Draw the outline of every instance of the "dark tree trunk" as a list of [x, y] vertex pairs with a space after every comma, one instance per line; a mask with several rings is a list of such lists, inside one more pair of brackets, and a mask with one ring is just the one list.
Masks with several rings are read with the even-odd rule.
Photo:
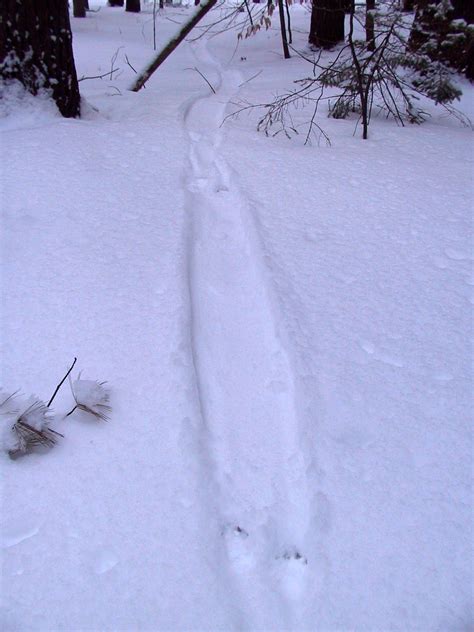
[[140, 12], [141, 9], [140, 4], [140, 0], [126, 0], [126, 4], [125, 9], [128, 12]]
[[290, 56], [288, 44], [286, 27], [285, 20], [284, 7], [283, 0], [278, 0], [279, 11], [280, 21], [280, 26], [284, 56], [285, 60], [290, 58]]
[[88, 0], [84, 0], [84, 5], [86, 10], [90, 10], [89, 3], [89, 1]]
[[3, 0], [0, 9], [0, 79], [3, 85], [0, 89], [8, 88], [8, 84], [13, 81], [20, 81], [27, 91], [35, 95], [41, 90], [49, 91], [56, 103], [61, 114], [66, 117], [76, 117], [80, 115], [80, 97], [72, 47], [72, 38], [67, 0]]
[[345, 9], [347, 4], [346, 0], [313, 0], [311, 18], [311, 22], [309, 38], [309, 43], [317, 47], [324, 48], [330, 48], [344, 40], [344, 29]]
[[375, 39], [374, 16], [371, 12], [375, 10], [375, 0], [366, 0], [366, 18], [365, 25], [366, 35], [367, 49], [372, 52], [375, 51]]
[[76, 18], [85, 18], [86, 16], [86, 4], [85, 0], [73, 0], [73, 16]]
[[123, 7], [124, 5], [124, 0], [109, 0], [108, 4], [112, 7], [118, 6]]
[[415, 7], [415, 0], [403, 0], [403, 11], [410, 12], [414, 11]]
[[291, 17], [289, 7], [289, 0], [284, 0], [285, 9], [286, 13], [286, 20], [288, 35], [288, 41], [289, 45], [292, 45], [292, 36]]

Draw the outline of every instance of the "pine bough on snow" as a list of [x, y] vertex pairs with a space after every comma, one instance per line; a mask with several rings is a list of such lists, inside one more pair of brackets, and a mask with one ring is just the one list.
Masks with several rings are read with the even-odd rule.
[[77, 408], [95, 417], [100, 420], [108, 421], [111, 408], [109, 404], [109, 394], [105, 387], [106, 382], [99, 382], [91, 380], [84, 380], [79, 378], [71, 383], [71, 390], [76, 403], [74, 407], [66, 416], [71, 415]]
[[4, 391], [0, 391], [0, 413], [7, 424], [2, 433], [2, 447], [11, 457], [26, 453], [39, 446], [51, 448], [56, 443], [57, 437], [63, 437], [48, 426], [52, 420], [52, 415], [50, 410], [44, 402], [33, 396], [26, 399], [19, 396], [15, 393], [9, 394]]
[[[0, 390], [0, 409], [1, 437], [0, 448], [12, 458], [29, 453], [39, 447], [50, 448], [54, 446], [61, 434], [50, 427], [54, 417], [50, 406], [59, 389], [72, 370], [76, 360], [57, 387], [53, 395], [47, 404], [35, 396], [27, 398], [20, 396], [18, 392], [10, 393]], [[82, 380], [79, 373], [78, 379], [70, 383], [75, 405], [66, 416], [71, 415], [77, 408], [99, 420], [108, 421], [111, 409], [109, 402], [110, 396], [104, 382], [99, 382], [92, 380]]]

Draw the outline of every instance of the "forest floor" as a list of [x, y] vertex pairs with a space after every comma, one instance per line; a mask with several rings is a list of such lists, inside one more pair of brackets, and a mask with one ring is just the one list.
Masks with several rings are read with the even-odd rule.
[[[3, 175], [2, 257], [2, 387], [48, 399], [74, 357], [85, 378], [107, 380], [111, 393], [111, 421], [103, 424], [79, 411], [64, 419], [72, 400], [66, 383], [55, 400], [55, 429], [66, 436], [49, 453], [0, 460], [2, 484], [2, 631], [301, 631], [468, 630], [472, 627], [471, 399], [472, 271], [472, 131], [433, 107], [425, 125], [401, 127], [381, 117], [372, 121], [369, 140], [363, 141], [355, 120], [334, 121], [322, 110], [316, 120], [332, 140], [264, 136], [256, 131], [258, 109], [223, 122], [241, 103], [266, 103], [312, 69], [300, 56], [283, 60], [276, 16], [270, 29], [238, 42], [236, 29], [183, 43], [137, 95], [126, 89], [153, 54], [152, 4], [139, 15], [105, 7], [72, 22], [78, 76], [96, 76], [118, 68], [111, 78], [81, 80], [85, 117], [80, 120], [62, 120], [48, 101], [27, 98], [1, 120]], [[156, 17], [158, 47], [174, 33], [192, 8], [168, 7]], [[306, 54], [309, 13], [304, 5], [291, 7], [294, 47]], [[461, 111], [473, 115], [473, 88], [465, 82]], [[309, 120], [311, 113], [301, 108], [294, 115], [297, 126]], [[207, 22], [223, 15], [216, 8]]]

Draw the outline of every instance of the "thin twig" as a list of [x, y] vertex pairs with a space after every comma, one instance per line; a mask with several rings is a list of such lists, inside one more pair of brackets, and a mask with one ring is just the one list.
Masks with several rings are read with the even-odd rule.
[[93, 76], [84, 76], [78, 79], [78, 83], [84, 80], [97, 79], [101, 79], [105, 77], [110, 77], [112, 73], [118, 72], [121, 68], [116, 68], [101, 75]]
[[49, 408], [60, 388], [66, 379], [67, 379], [76, 363], [77, 359], [76, 356], [71, 366], [61, 381], [56, 388], [52, 396], [47, 404], [48, 409]]
[[188, 70], [193, 70], [197, 72], [206, 82], [211, 89], [214, 94], [216, 94], [216, 91], [212, 85], [202, 72], [196, 67], [192, 67], [194, 68], [185, 68]]
[[127, 65], [136, 73], [134, 74], [138, 74], [138, 72], [133, 66], [130, 62], [128, 57], [125, 53], [125, 58]]
[[245, 81], [240, 84], [239, 84], [238, 88], [239, 88], [248, 83], [260, 75], [263, 71], [264, 70], [261, 70], [254, 75]]
[[122, 46], [120, 46], [116, 51], [112, 57], [111, 60], [111, 69], [109, 75], [110, 75], [110, 79], [112, 79], [112, 75], [114, 71], [114, 64], [117, 59], [120, 49], [124, 47]]
[[108, 96], [122, 96], [122, 92], [115, 86], [113, 86], [109, 85], [108, 87], [112, 89], [116, 90], [116, 93], [108, 93]]
[[246, 0], [244, 0], [244, 4], [247, 10], [249, 18], [250, 23], [253, 28], [254, 23], [250, 9], [248, 5], [248, 1]]

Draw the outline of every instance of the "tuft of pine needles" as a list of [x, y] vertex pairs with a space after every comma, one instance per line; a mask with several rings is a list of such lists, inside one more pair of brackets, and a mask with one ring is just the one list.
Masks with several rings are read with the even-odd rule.
[[53, 447], [56, 443], [58, 437], [64, 437], [61, 434], [49, 428], [49, 410], [45, 403], [35, 398], [23, 411], [19, 413], [11, 428], [14, 440], [14, 444], [9, 451], [9, 455], [13, 457], [30, 452], [39, 446], [47, 448]]
[[109, 415], [112, 409], [109, 404], [110, 398], [109, 394], [105, 386], [107, 382], [102, 382], [82, 380], [80, 378], [73, 383], [70, 379], [70, 384], [73, 397], [75, 401], [75, 406], [66, 415], [67, 418], [77, 409], [81, 410], [86, 413], [91, 415], [101, 421], [109, 421], [110, 417]]

